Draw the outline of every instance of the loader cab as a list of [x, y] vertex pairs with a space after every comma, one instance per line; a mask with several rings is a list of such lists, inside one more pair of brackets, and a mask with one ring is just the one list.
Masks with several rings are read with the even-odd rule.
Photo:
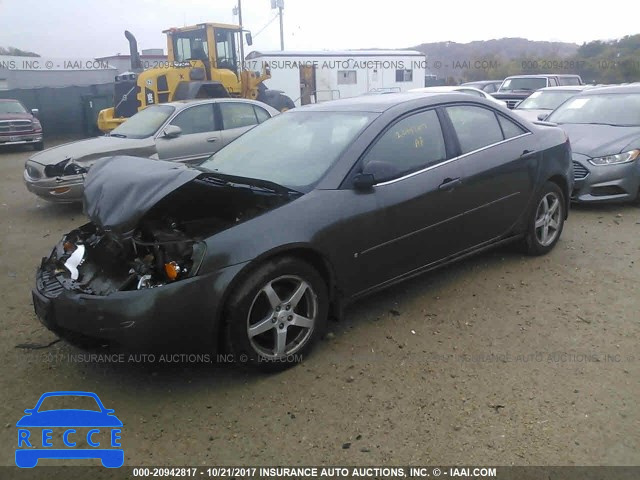
[[220, 69], [226, 69], [238, 72], [238, 57], [236, 47], [236, 37], [242, 32], [222, 28], [214, 29], [214, 34], [216, 58], [216, 67]]
[[195, 61], [202, 61], [207, 71], [207, 79], [211, 81], [215, 74], [212, 70], [219, 69], [229, 70], [239, 77], [241, 71], [239, 63], [239, 44], [242, 31], [239, 26], [210, 23], [181, 28], [173, 28], [166, 31], [168, 43], [168, 61], [180, 64]]

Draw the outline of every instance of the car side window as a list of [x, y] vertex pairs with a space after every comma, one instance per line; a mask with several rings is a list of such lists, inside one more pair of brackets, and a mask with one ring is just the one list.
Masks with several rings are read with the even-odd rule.
[[254, 105], [254, 107], [255, 113], [257, 117], [258, 123], [261, 123], [270, 118], [270, 116], [268, 112], [264, 109], [260, 107]]
[[476, 150], [503, 140], [502, 132], [499, 124], [493, 111], [489, 109], [470, 105], [461, 105], [455, 106], [445, 107], [455, 131], [463, 154]]
[[504, 135], [504, 138], [507, 139], [515, 137], [527, 133], [524, 129], [512, 121], [501, 115], [498, 115], [498, 119]]
[[225, 130], [245, 127], [258, 124], [259, 123], [258, 118], [254, 109], [254, 105], [245, 103], [235, 102], [222, 102], [219, 104], [222, 118], [223, 126]]
[[377, 178], [376, 180], [389, 180], [422, 168], [436, 164], [446, 159], [446, 152], [445, 143], [439, 119], [435, 110], [429, 110], [408, 116], [395, 123], [378, 139], [367, 153], [364, 159], [363, 166], [376, 162], [380, 171], [385, 171], [384, 178]]
[[187, 135], [192, 134], [208, 132], [217, 130], [215, 122], [214, 109], [213, 104], [209, 103], [188, 108], [177, 115], [171, 122], [171, 124], [180, 127], [183, 135]]

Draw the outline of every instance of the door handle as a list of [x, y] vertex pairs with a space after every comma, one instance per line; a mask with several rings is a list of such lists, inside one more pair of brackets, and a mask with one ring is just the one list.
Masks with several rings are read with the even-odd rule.
[[462, 183], [460, 178], [450, 179], [452, 178], [447, 178], [440, 184], [441, 185], [437, 188], [442, 191], [446, 191], [454, 189], [457, 186]]
[[535, 151], [533, 150], [525, 149], [520, 156], [521, 158], [524, 157], [529, 156], [535, 153]]
[[213, 143], [217, 141], [219, 139], [216, 137], [211, 137], [206, 140], [206, 141], [210, 143]]

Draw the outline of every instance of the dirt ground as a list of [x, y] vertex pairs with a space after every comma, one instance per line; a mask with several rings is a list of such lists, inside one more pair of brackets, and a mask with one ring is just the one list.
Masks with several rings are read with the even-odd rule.
[[640, 465], [640, 352], [637, 345], [640, 332], [640, 208], [632, 206], [574, 207], [559, 244], [550, 255], [532, 259], [507, 250], [495, 251], [413, 280], [358, 303], [348, 310], [345, 321], [331, 324], [331, 332], [302, 365], [275, 376], [251, 373], [232, 366], [195, 363], [167, 364], [156, 361], [96, 362], [62, 341], [38, 350], [24, 346], [45, 346], [57, 338], [36, 321], [30, 295], [37, 264], [66, 231], [85, 222], [80, 207], [51, 205], [27, 192], [22, 180], [23, 163], [32, 152], [18, 148], [0, 153], [0, 358], [3, 366], [0, 381], [0, 465], [13, 465], [17, 440], [16, 421], [48, 390], [83, 390], [97, 393], [122, 421], [125, 465], [491, 465]]

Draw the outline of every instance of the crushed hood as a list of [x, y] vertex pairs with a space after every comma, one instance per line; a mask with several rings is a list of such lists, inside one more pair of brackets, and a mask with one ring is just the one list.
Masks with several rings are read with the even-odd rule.
[[85, 213], [91, 221], [105, 231], [109, 231], [121, 236], [127, 236], [133, 232], [140, 220], [153, 206], [170, 193], [199, 176], [201, 172], [176, 163], [129, 156], [117, 156], [102, 159], [95, 163], [87, 175], [85, 180], [83, 201]]

